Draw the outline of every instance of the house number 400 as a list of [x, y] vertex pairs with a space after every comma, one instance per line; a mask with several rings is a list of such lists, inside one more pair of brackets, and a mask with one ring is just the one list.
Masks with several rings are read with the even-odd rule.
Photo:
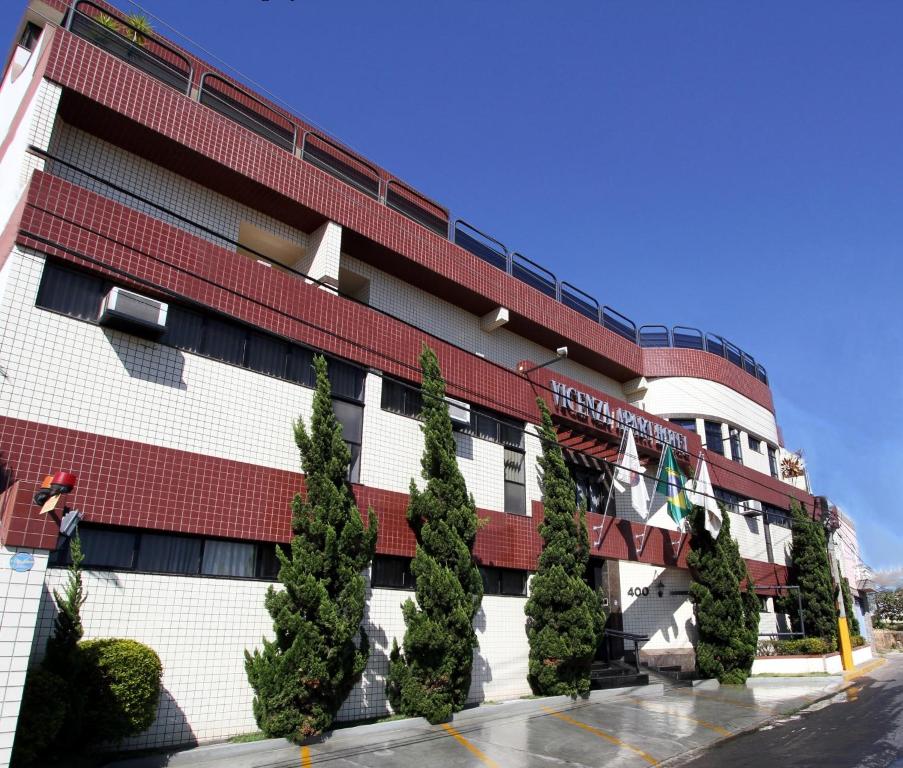
[[648, 596], [650, 592], [649, 587], [638, 587], [634, 588], [632, 587], [628, 589], [627, 595], [637, 597], [644, 596], [642, 597]]

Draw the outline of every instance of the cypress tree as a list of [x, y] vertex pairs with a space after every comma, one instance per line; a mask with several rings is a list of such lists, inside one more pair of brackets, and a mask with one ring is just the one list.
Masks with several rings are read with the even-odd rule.
[[[694, 604], [698, 639], [696, 652], [698, 672], [705, 678], [716, 678], [724, 684], [743, 684], [749, 675], [757, 649], [760, 605], [736, 540], [730, 534], [730, 515], [725, 512], [719, 536], [714, 539], [705, 528], [705, 510], [701, 507], [694, 507], [690, 515], [693, 547], [687, 559], [692, 579], [690, 594]], [[745, 581], [747, 590], [742, 591], [741, 586]]]
[[[798, 502], [792, 501], [791, 506], [792, 528], [791, 563], [789, 569], [789, 583], [800, 587], [805, 634], [810, 637], [819, 637], [833, 642], [837, 634], [837, 616], [834, 587], [828, 558], [824, 528], [805, 513]], [[779, 610], [789, 615], [794, 631], [799, 632], [804, 628], [800, 626], [798, 602], [795, 595], [789, 594], [779, 601]]]
[[292, 537], [290, 557], [278, 547], [280, 591], [270, 586], [264, 602], [274, 622], [275, 640], [263, 640], [263, 649], [245, 653], [247, 677], [255, 692], [253, 707], [257, 724], [267, 736], [301, 740], [326, 730], [365, 668], [370, 647], [362, 623], [365, 600], [365, 581], [362, 573], [372, 561], [377, 535], [377, 519], [370, 509], [366, 530], [346, 477], [351, 455], [333, 411], [326, 362], [322, 356], [315, 357], [316, 386], [310, 432], [300, 419], [293, 426], [305, 476], [306, 494], [296, 494], [292, 503]]
[[423, 716], [433, 723], [444, 721], [465, 705], [470, 685], [474, 650], [478, 644], [472, 623], [482, 599], [482, 580], [472, 555], [478, 524], [475, 508], [457, 464], [455, 442], [445, 396], [445, 385], [435, 353], [425, 346], [421, 355], [423, 405], [421, 415], [425, 445], [421, 463], [425, 487], [421, 492], [412, 480], [407, 518], [417, 540], [416, 553], [410, 568], [415, 579], [416, 604], [409, 598], [402, 607], [406, 628], [402, 652], [394, 640], [386, 689], [394, 711], [410, 716]]
[[853, 602], [849, 582], [844, 576], [841, 581], [842, 596], [850, 634], [854, 636], [860, 635], [860, 626], [853, 609]]
[[600, 598], [584, 580], [589, 556], [589, 542], [584, 510], [577, 511], [575, 487], [564, 460], [548, 409], [542, 399], [537, 399], [541, 415], [540, 435], [543, 447], [539, 462], [542, 473], [544, 517], [538, 529], [544, 543], [537, 570], [531, 582], [531, 593], [525, 607], [529, 645], [528, 680], [535, 694], [585, 696], [589, 693], [591, 664], [606, 621]]
[[57, 608], [57, 615], [54, 621], [53, 633], [47, 641], [45, 658], [43, 664], [47, 669], [68, 679], [72, 673], [73, 659], [77, 651], [79, 641], [83, 635], [83, 627], [80, 614], [80, 610], [87, 598], [83, 588], [82, 569], [83, 555], [79, 537], [77, 532], [70, 541], [70, 551], [71, 563], [68, 570], [68, 578], [63, 593], [53, 590], [53, 595]]

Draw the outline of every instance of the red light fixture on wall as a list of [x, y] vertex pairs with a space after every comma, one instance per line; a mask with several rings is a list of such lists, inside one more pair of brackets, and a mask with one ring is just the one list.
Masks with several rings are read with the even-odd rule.
[[46, 505], [55, 497], [71, 492], [74, 488], [77, 481], [77, 476], [73, 473], [64, 471], [60, 471], [52, 475], [47, 475], [44, 479], [41, 486], [34, 495], [33, 500], [35, 504], [42, 507], [42, 512], [48, 511]]

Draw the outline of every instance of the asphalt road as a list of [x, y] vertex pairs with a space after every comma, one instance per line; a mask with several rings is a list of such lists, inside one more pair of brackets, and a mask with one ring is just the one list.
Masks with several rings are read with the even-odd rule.
[[853, 687], [829, 700], [751, 732], [714, 745], [697, 758], [679, 763], [684, 768], [760, 768], [766, 767], [819, 768], [903, 768], [903, 655], [888, 657], [888, 663], [869, 674], [857, 679]]

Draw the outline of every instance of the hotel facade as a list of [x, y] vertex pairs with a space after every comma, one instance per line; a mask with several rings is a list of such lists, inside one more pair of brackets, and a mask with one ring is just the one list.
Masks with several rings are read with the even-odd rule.
[[[0, 504], [3, 702], [0, 748], [9, 753], [26, 667], [40, 659], [55, 613], [51, 593], [66, 580], [67, 545], [59, 524], [76, 510], [86, 558], [86, 637], [129, 636], [154, 647], [164, 664], [164, 690], [155, 726], [126, 746], [161, 746], [222, 738], [255, 729], [242, 655], [272, 631], [262, 598], [275, 579], [275, 545], [290, 541], [290, 499], [304, 486], [291, 421], [311, 415], [314, 353], [327, 355], [336, 412], [353, 455], [349, 475], [360, 508], [373, 507], [379, 519], [378, 553], [369, 574], [365, 621], [372, 645], [369, 667], [340, 713], [347, 720], [386, 714], [384, 679], [392, 641], [405, 632], [399, 605], [410, 595], [414, 539], [405, 518], [409, 482], [420, 477], [419, 354], [424, 344], [436, 350], [446, 378], [461, 470], [483, 519], [475, 550], [485, 583], [470, 699], [496, 700], [528, 694], [524, 603], [541, 544], [536, 527], [543, 513], [538, 472], [537, 396], [548, 403], [593, 536], [589, 579], [607, 595], [608, 627], [642, 635], [641, 660], [652, 666], [694, 668], [694, 622], [686, 560], [689, 544], [672, 525], [659, 495], [647, 524], [630, 506], [630, 492], [610, 488], [624, 430], [633, 429], [651, 493], [662, 446], [671, 445], [685, 473], [703, 456], [763, 602], [760, 633], [778, 632], [773, 586], [787, 583], [790, 499], [816, 509], [805, 474], [784, 475], [794, 458], [783, 447], [765, 367], [710, 329], [640, 325], [577, 285], [565, 262], [557, 275], [488, 234], [492, 227], [463, 222], [395, 176], [162, 37], [129, 35], [125, 15], [101, 2], [33, 1], [26, 9], [6, 65], [0, 96], [0, 447], [5, 489]], [[32, 500], [45, 476], [62, 471], [76, 474], [76, 486], [45, 514]]]

